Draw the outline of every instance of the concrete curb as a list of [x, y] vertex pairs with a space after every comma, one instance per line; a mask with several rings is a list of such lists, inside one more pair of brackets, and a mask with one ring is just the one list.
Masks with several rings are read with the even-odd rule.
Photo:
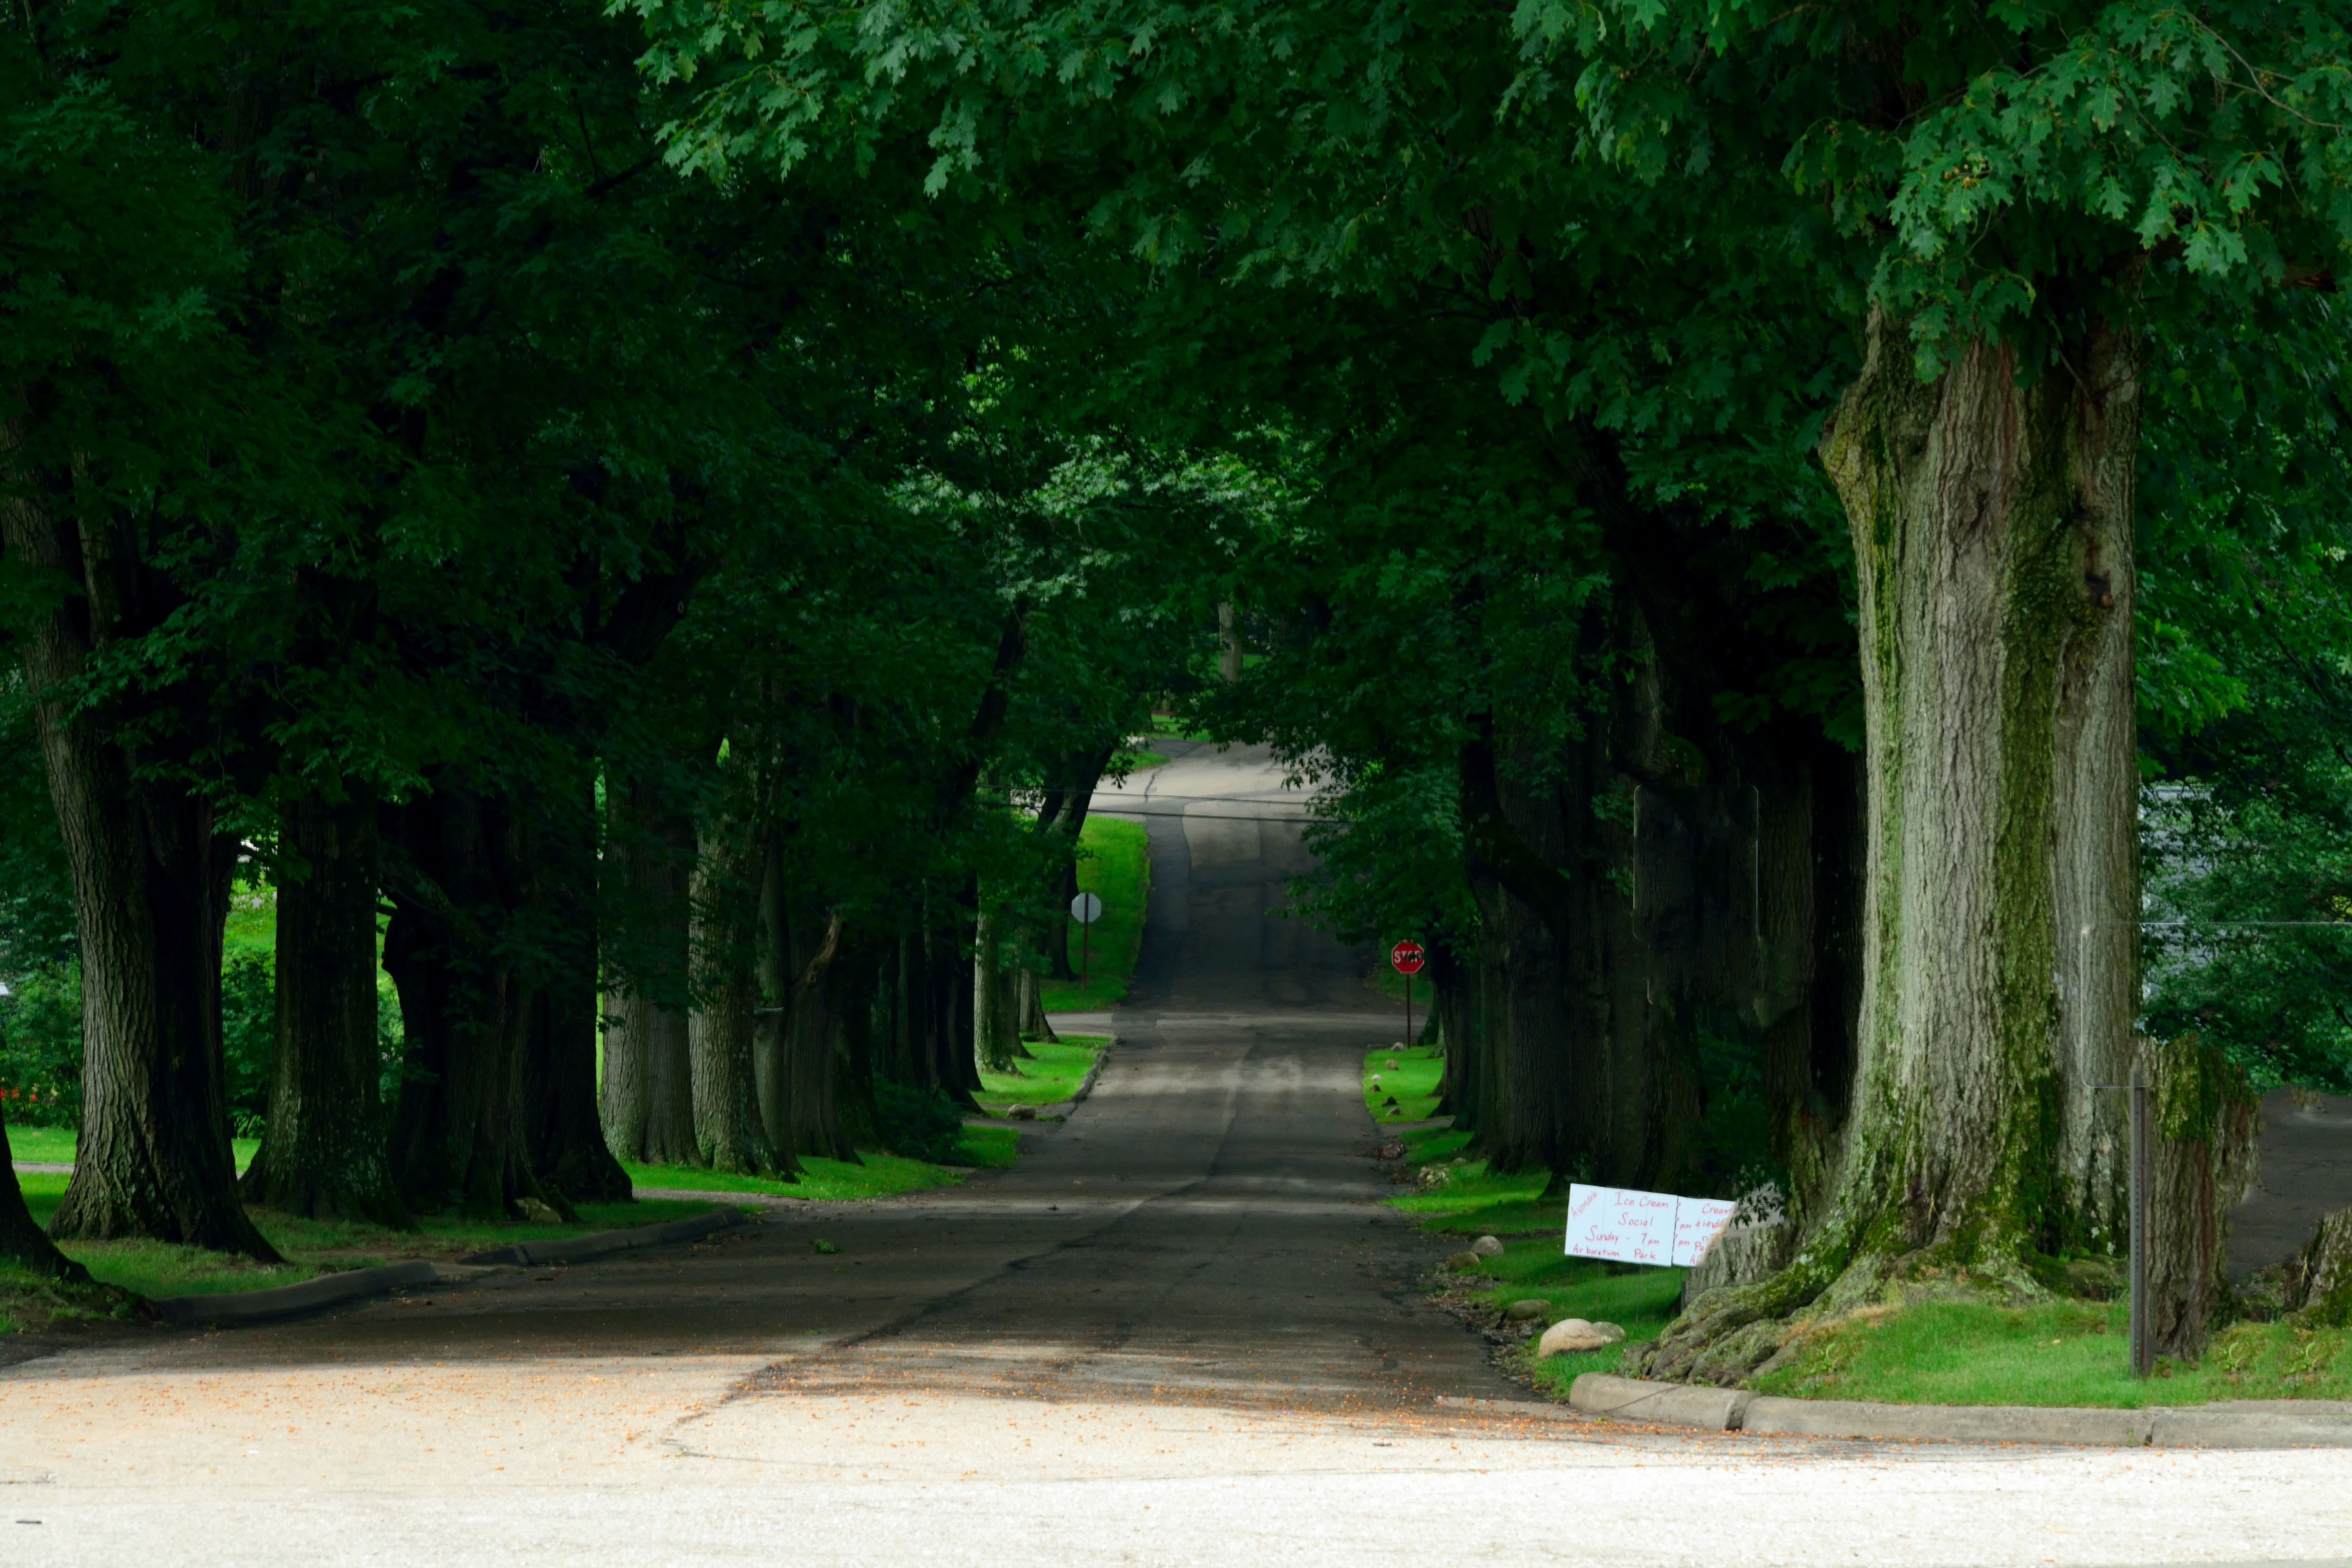
[[2150, 1446], [2169, 1447], [2273, 1448], [2297, 1447], [2352, 1447], [2352, 1415], [2263, 1411], [2234, 1411], [2207, 1407], [2188, 1406], [2155, 1409]]
[[247, 1292], [225, 1292], [160, 1299], [152, 1302], [159, 1316], [173, 1322], [227, 1324], [258, 1322], [404, 1288], [439, 1282], [439, 1273], [433, 1262], [422, 1259], [330, 1274], [289, 1286]]
[[2352, 1447], [2352, 1412], [2318, 1405], [2309, 1411], [2189, 1406], [2130, 1410], [2075, 1407], [1909, 1405], [1760, 1396], [1741, 1391], [1648, 1382], [1586, 1373], [1571, 1384], [1570, 1405], [1579, 1411], [1616, 1419], [1717, 1430], [1849, 1438], [2039, 1444], [2064, 1446], [2271, 1448], [2299, 1447]]
[[734, 1207], [722, 1207], [689, 1218], [583, 1237], [517, 1243], [462, 1258], [467, 1265], [507, 1264], [527, 1266], [571, 1263], [620, 1252], [692, 1240], [748, 1223]]
[[1743, 1391], [1646, 1382], [1601, 1373], [1583, 1373], [1571, 1385], [1570, 1405], [1588, 1414], [1632, 1421], [1726, 1430], [1739, 1430], [1745, 1411], [1756, 1395]]
[[1073, 1110], [1088, 1097], [1109, 1058], [1120, 1043], [1119, 1037], [1114, 1033], [1095, 1058], [1087, 1073], [1069, 1100], [1064, 1103], [1064, 1110]]
[[1745, 1410], [1744, 1431], [1856, 1438], [1919, 1439], [2127, 1447], [2146, 1446], [2152, 1423], [2149, 1411], [2074, 1407], [1982, 1407], [1887, 1405], [1874, 1403], [1758, 1397]]
[[967, 1124], [1021, 1131], [1034, 1131], [1040, 1123], [1047, 1123], [1056, 1117], [1066, 1120], [1089, 1095], [1111, 1053], [1120, 1042], [1114, 1034], [1096, 1058], [1072, 1096], [1066, 1100], [1034, 1107], [1034, 1119], [1015, 1119], [1009, 1117], [966, 1117]]

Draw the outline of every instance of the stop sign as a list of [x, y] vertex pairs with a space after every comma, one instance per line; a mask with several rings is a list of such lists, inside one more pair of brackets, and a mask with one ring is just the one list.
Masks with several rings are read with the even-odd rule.
[[1402, 974], [1410, 975], [1417, 973], [1424, 966], [1425, 955], [1423, 946], [1416, 942], [1406, 940], [1394, 944], [1391, 952], [1391, 961], [1393, 968]]

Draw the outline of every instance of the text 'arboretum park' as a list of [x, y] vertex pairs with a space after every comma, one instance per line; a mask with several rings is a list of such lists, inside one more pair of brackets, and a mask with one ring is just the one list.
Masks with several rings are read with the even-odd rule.
[[0, 1500], [5, 1563], [1276, 1563], [2352, 1564], [2352, 0], [24, 0], [0, 15]]

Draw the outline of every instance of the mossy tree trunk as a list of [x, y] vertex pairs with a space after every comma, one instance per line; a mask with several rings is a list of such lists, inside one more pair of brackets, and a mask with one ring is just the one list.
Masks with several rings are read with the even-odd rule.
[[2027, 378], [2011, 346], [1971, 342], [1935, 381], [1917, 379], [1902, 324], [1874, 317], [1864, 367], [1823, 437], [1822, 458], [1846, 508], [1856, 553], [1866, 726], [1866, 866], [1855, 1099], [1836, 1181], [1793, 1263], [1771, 1280], [1705, 1297], [1643, 1359], [1653, 1374], [1725, 1380], [1745, 1374], [1781, 1341], [1775, 1321], [1811, 1304], [1824, 1311], [1867, 1296], [1915, 1254], [2000, 1280], [2023, 1280], [2027, 1250], [2069, 1237], [2114, 1234], [2118, 1109], [2100, 1109], [2088, 1084], [2118, 1081], [2129, 1059], [2137, 951], [2127, 921], [2137, 908], [2130, 520], [2138, 405], [2134, 343], [2102, 325], [2067, 344], [2060, 363]]
[[256, 1205], [310, 1217], [362, 1219], [407, 1229], [414, 1225], [394, 1186], [387, 1161], [377, 1029], [376, 807], [363, 796], [331, 800], [315, 793], [289, 802], [282, 811], [277, 896], [275, 1058], [266, 1132], [240, 1184], [244, 1199]]
[[2148, 1269], [2150, 1339], [2155, 1353], [2188, 1362], [2202, 1356], [2214, 1329], [2229, 1323], [2235, 1302], [2225, 1268], [2229, 1213], [2250, 1194], [2256, 1175], [2260, 1118], [2258, 1102], [2243, 1072], [2192, 1034], [2169, 1043], [2141, 1037], [2137, 1043], [2153, 1103], [2154, 1139], [2149, 1205]]
[[983, 1070], [1000, 1073], [1014, 1072], [1017, 1061], [1026, 1055], [1020, 1039], [1018, 926], [999, 910], [991, 909], [982, 910], [978, 921], [974, 983], [975, 995], [973, 1025], [979, 1062]]

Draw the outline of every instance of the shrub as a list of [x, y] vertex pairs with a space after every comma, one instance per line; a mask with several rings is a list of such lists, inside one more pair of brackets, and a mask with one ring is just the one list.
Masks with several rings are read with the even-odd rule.
[[15, 1125], [79, 1127], [81, 1104], [82, 1030], [80, 978], [78, 963], [70, 961], [13, 977], [10, 996], [0, 1000], [0, 1115]]
[[876, 1084], [876, 1098], [881, 1136], [890, 1152], [932, 1163], [961, 1163], [961, 1117], [956, 1107], [938, 1089], [916, 1089], [886, 1081]]
[[224, 1084], [229, 1117], [236, 1136], [259, 1137], [266, 1122], [274, 1066], [275, 1018], [274, 961], [266, 952], [233, 951], [224, 963], [221, 984], [221, 1017], [224, 1057]]

